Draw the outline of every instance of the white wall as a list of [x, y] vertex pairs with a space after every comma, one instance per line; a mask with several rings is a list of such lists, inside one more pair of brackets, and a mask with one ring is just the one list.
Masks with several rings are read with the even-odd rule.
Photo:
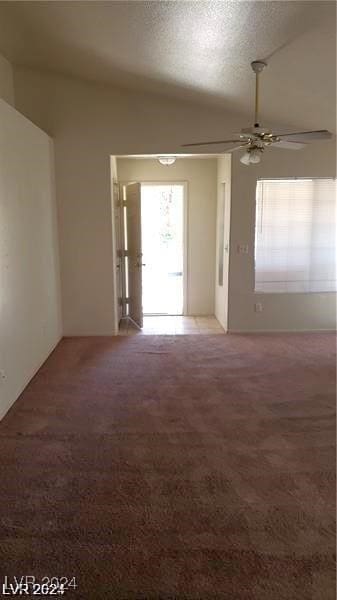
[[188, 229], [188, 261], [187, 270], [188, 276], [187, 313], [191, 315], [207, 315], [214, 314], [215, 245], [216, 215], [216, 192], [217, 160], [213, 158], [209, 159], [186, 158], [179, 159], [169, 167], [162, 166], [157, 160], [143, 159], [117, 159], [119, 181], [163, 181], [167, 182], [184, 181], [188, 183], [187, 189], [188, 199], [188, 215], [187, 219]]
[[56, 221], [56, 204], [54, 195], [53, 150], [52, 140], [43, 132], [5, 102], [0, 99], [0, 309], [0, 418], [3, 416], [47, 357], [61, 337], [61, 319]]
[[[336, 158], [335, 141], [312, 143], [303, 150], [297, 152], [274, 149], [266, 151], [260, 164], [248, 167], [239, 163], [239, 156], [233, 155], [232, 186], [231, 251], [230, 258], [229, 331], [309, 330], [336, 329], [336, 293], [254, 294], [254, 246], [255, 224], [255, 192], [257, 178], [300, 177], [336, 177]], [[249, 244], [249, 254], [237, 254], [238, 243]], [[254, 312], [254, 302], [261, 302], [264, 310], [260, 313]]]
[[0, 97], [8, 103], [14, 106], [14, 92], [13, 71], [11, 63], [2, 55], [0, 53]]
[[[228, 330], [228, 301], [229, 279], [229, 258], [230, 236], [231, 191], [231, 155], [227, 153], [224, 157], [218, 158], [217, 165], [217, 210], [216, 233], [216, 258], [215, 281], [215, 314], [218, 320], [226, 331]], [[219, 285], [219, 261], [220, 259], [219, 238], [221, 234], [221, 229], [223, 229], [223, 286]]]
[[[240, 130], [243, 125], [249, 125], [249, 118], [149, 94], [138, 94], [81, 82], [76, 80], [21, 68], [14, 72], [16, 106], [32, 120], [55, 137], [56, 184], [59, 212], [64, 333], [76, 335], [109, 335], [115, 332], [115, 315], [112, 267], [111, 189], [110, 155], [173, 153], [181, 152], [183, 142], [221, 138], [226, 133]], [[271, 296], [263, 299], [264, 309], [262, 313], [254, 313], [254, 280], [253, 261], [255, 180], [257, 176], [331, 176], [334, 170], [335, 155], [333, 143], [316, 143], [297, 154], [279, 150], [266, 151], [261, 166], [244, 167], [236, 154], [233, 158], [232, 207], [231, 222], [232, 227], [229, 272], [229, 330], [311, 329], [331, 327], [334, 323], [334, 295]], [[249, 243], [250, 251], [248, 255], [236, 255], [236, 243]]]
[[224, 112], [149, 94], [137, 94], [21, 68], [15, 71], [15, 89], [17, 108], [53, 136], [55, 141], [56, 187], [59, 211], [62, 300], [65, 335], [112, 335], [115, 330], [115, 316], [112, 259], [111, 198], [110, 155], [174, 153], [183, 151], [180, 144], [202, 138], [218, 139], [220, 126], [222, 131], [236, 131], [242, 120], [232, 115], [228, 116]]

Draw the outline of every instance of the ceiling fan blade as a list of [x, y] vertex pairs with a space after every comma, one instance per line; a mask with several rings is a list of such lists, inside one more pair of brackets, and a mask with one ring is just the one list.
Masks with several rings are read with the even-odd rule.
[[239, 143], [242, 141], [237, 139], [236, 139], [234, 140], [225, 140], [217, 141], [201, 142], [188, 144], [184, 144], [180, 147], [189, 147], [196, 146], [209, 145], [218, 144], [235, 143]]
[[245, 143], [243, 144], [238, 145], [240, 146], [235, 146], [231, 148], [227, 149], [225, 149], [224, 153], [230, 153], [235, 151], [238, 150], [245, 148], [250, 145], [248, 144], [250, 143]]
[[278, 142], [273, 142], [271, 145], [272, 148], [277, 148], [295, 150], [299, 150], [305, 147], [307, 145], [305, 144], [286, 140], [282, 140]]
[[327, 130], [317, 130], [315, 131], [294, 132], [288, 133], [280, 133], [272, 134], [278, 137], [282, 137], [286, 139], [297, 141], [306, 141], [317, 140], [330, 139], [333, 137], [332, 133]]

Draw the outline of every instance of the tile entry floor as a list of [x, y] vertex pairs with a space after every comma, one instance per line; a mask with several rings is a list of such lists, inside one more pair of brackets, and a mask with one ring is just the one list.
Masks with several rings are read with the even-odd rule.
[[182, 334], [186, 335], [199, 334], [224, 334], [224, 330], [214, 316], [162, 316], [145, 316], [143, 322], [143, 329], [139, 330], [127, 319], [121, 320], [119, 335], [134, 335], [138, 334], [159, 335], [177, 335]]

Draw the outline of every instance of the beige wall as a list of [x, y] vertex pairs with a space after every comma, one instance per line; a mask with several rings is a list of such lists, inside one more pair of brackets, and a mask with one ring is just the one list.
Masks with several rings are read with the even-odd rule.
[[[218, 320], [226, 331], [228, 330], [228, 300], [229, 278], [229, 258], [230, 236], [231, 189], [231, 155], [227, 154], [217, 160], [217, 210], [216, 233], [216, 258], [215, 281], [215, 314]], [[223, 285], [219, 286], [219, 260], [220, 258], [219, 239], [223, 227]]]
[[8, 60], [4, 56], [0, 54], [0, 98], [1, 98], [14, 107], [14, 94], [13, 71], [12, 66]]
[[[111, 184], [110, 155], [169, 153], [181, 152], [181, 143], [203, 139], [218, 139], [225, 133], [239, 130], [248, 120], [240, 116], [154, 95], [127, 92], [21, 68], [14, 71], [16, 106], [32, 120], [55, 137], [56, 185], [59, 212], [61, 259], [62, 293], [65, 334], [84, 335], [96, 334], [109, 335], [115, 332], [114, 285], [112, 271]], [[314, 329], [329, 328], [334, 325], [334, 308], [335, 298], [333, 294], [269, 295], [262, 298], [263, 313], [254, 313], [254, 269], [253, 262], [255, 181], [257, 176], [331, 176], [334, 171], [335, 155], [333, 143], [316, 143], [297, 154], [279, 150], [266, 151], [262, 165], [246, 167], [239, 162], [239, 158], [235, 153], [233, 160], [229, 304], [229, 330]], [[240, 242], [249, 244], [249, 255], [237, 255], [236, 246]]]
[[61, 320], [56, 215], [56, 204], [54, 194], [53, 165], [53, 146], [50, 138], [4, 101], [0, 100], [0, 290], [0, 418], [3, 416], [47, 357], [61, 337]]
[[162, 166], [157, 160], [143, 159], [117, 159], [119, 181], [172, 181], [187, 181], [188, 211], [187, 221], [188, 229], [187, 234], [188, 242], [187, 275], [188, 273], [187, 313], [191, 315], [207, 315], [214, 314], [214, 289], [215, 255], [216, 198], [217, 162], [215, 158], [207, 159], [177, 159], [174, 164], [169, 167]]
[[222, 131], [235, 131], [242, 120], [223, 112], [149, 94], [138, 94], [116, 90], [108, 87], [88, 84], [71, 79], [41, 73], [25, 69], [18, 69], [15, 73], [15, 90], [17, 107], [25, 114], [55, 138], [56, 186], [60, 221], [60, 241], [62, 294], [65, 335], [109, 335], [115, 332], [115, 316], [112, 259], [111, 198], [110, 155], [169, 153], [182, 152], [181, 144], [201, 138], [218, 139], [220, 126]]
[[[274, 149], [265, 152], [262, 162], [256, 166], [247, 166], [240, 164], [238, 156], [233, 155], [232, 187], [231, 247], [230, 264], [229, 317], [229, 331], [307, 330], [336, 329], [336, 293], [254, 294], [254, 246], [255, 224], [255, 191], [257, 178], [300, 177], [335, 177], [336, 167], [335, 141], [332, 142], [315, 142], [299, 152]], [[237, 254], [238, 243], [249, 244], [249, 254]], [[264, 310], [260, 313], [254, 312], [254, 302], [261, 302]]]

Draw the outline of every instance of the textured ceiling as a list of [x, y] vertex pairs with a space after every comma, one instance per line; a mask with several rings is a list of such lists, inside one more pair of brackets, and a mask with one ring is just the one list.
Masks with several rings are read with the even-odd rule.
[[81, 1], [21, 2], [0, 2], [0, 51], [17, 64], [47, 69], [92, 80], [140, 90], [152, 91], [172, 96], [214, 104], [219, 102], [225, 109], [243, 112], [252, 120], [254, 78], [249, 66], [250, 61], [259, 58], [268, 59], [268, 67], [262, 75], [262, 120], [268, 124], [283, 123], [303, 128], [327, 128], [335, 130], [336, 52], [336, 2], [306, 1], [179, 1], [126, 1], [120, 2]]

